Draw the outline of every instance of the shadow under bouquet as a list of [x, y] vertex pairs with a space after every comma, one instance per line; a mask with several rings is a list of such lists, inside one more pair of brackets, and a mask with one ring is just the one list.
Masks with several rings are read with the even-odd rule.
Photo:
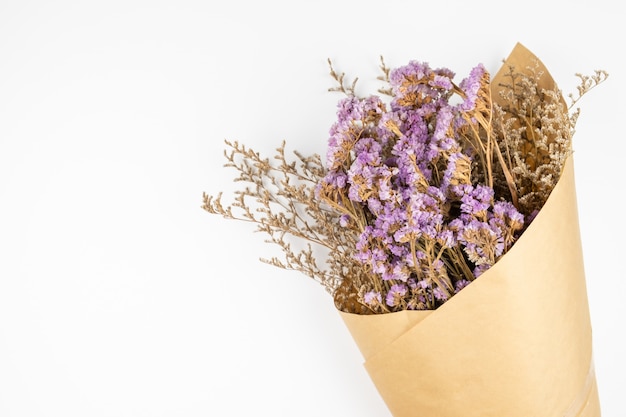
[[476, 65], [467, 77], [456, 84], [453, 71], [416, 61], [390, 70], [381, 59], [381, 79], [386, 85], [378, 94], [362, 97], [331, 67], [331, 73], [344, 97], [338, 104], [337, 119], [331, 128], [326, 157], [297, 153], [289, 160], [283, 143], [271, 160], [236, 142], [227, 141], [226, 166], [234, 168], [247, 186], [236, 193], [233, 204], [223, 205], [221, 196], [203, 195], [203, 208], [210, 213], [251, 222], [283, 251], [283, 258], [261, 259], [272, 265], [301, 272], [319, 282], [332, 296], [337, 309], [365, 359], [365, 368], [394, 417], [424, 416], [451, 417], [601, 416], [592, 356], [592, 335], [579, 230], [571, 137], [580, 111], [574, 107], [582, 96], [609, 76], [598, 70], [592, 76], [577, 75], [581, 82], [569, 105], [541, 61], [518, 42], [493, 79], [483, 65]]

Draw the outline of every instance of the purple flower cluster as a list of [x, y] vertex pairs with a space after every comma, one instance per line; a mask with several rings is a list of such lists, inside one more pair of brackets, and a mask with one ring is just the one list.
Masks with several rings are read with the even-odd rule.
[[369, 271], [376, 281], [363, 295], [361, 301], [375, 310], [430, 309], [440, 305], [495, 263], [513, 243], [517, 232], [523, 228], [524, 218], [511, 203], [495, 200], [494, 189], [471, 180], [482, 177], [472, 173], [475, 150], [467, 145], [467, 132], [472, 132], [473, 115], [480, 103], [479, 92], [489, 76], [480, 64], [457, 86], [453, 81], [454, 73], [447, 69], [431, 69], [427, 63], [411, 62], [390, 72], [392, 99], [387, 105], [378, 95], [365, 98], [347, 97], [338, 104], [337, 120], [331, 128], [327, 154], [327, 174], [318, 187], [319, 196], [341, 211], [341, 226], [358, 228], [359, 238], [354, 256]]

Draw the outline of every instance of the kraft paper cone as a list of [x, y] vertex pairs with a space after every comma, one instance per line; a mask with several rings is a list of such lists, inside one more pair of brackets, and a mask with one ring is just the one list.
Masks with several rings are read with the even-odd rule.
[[600, 417], [600, 408], [592, 360], [592, 336], [579, 231], [573, 167], [573, 159], [569, 158], [561, 178], [537, 217], [509, 252], [495, 265], [435, 311], [408, 311], [376, 315], [340, 313], [365, 359], [365, 367], [394, 417], [530, 417]]
[[[600, 417], [600, 407], [592, 356], [592, 336], [579, 229], [573, 160], [570, 156], [565, 165], [562, 175], [547, 201], [533, 222], [509, 251], [489, 270], [435, 311], [408, 311], [376, 315], [360, 315], [339, 312], [365, 359], [365, 368], [394, 417]], [[542, 63], [519, 43], [506, 61], [522, 71], [535, 59], [544, 73], [541, 87], [548, 89], [556, 85]], [[505, 71], [504, 66], [491, 83], [496, 86]]]

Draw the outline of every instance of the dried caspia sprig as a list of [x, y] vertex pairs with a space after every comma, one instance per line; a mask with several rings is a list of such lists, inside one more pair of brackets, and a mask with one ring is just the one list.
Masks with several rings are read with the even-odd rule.
[[592, 77], [576, 74], [582, 82], [577, 88], [578, 96], [569, 95], [573, 103], [567, 108], [561, 91], [557, 89], [547, 90], [539, 88], [542, 74], [538, 69], [540, 64], [535, 61], [534, 65], [523, 69], [518, 69], [510, 66], [506, 75], [509, 82], [499, 85], [502, 105], [494, 105], [494, 117], [501, 151], [506, 157], [506, 167], [512, 174], [519, 197], [516, 207], [525, 215], [532, 216], [541, 209], [560, 177], [565, 161], [573, 152], [572, 139], [580, 110], [572, 111], [572, 107], [588, 92], [607, 78], [609, 74], [604, 71], [597, 71]]
[[333, 69], [332, 61], [328, 58], [328, 64], [330, 68], [330, 76], [337, 82], [337, 86], [329, 88], [328, 91], [333, 92], [340, 92], [345, 94], [349, 96], [355, 96], [355, 91], [356, 85], [358, 81], [358, 78], [355, 78], [349, 85], [345, 79], [345, 73], [338, 73]]
[[576, 89], [578, 94], [575, 97], [573, 93], [568, 94], [569, 99], [570, 97], [571, 102], [569, 106], [569, 110], [572, 110], [573, 108], [581, 98], [591, 90], [603, 82], [608, 78], [608, 72], [604, 70], [595, 70], [593, 75], [585, 75], [580, 73], [576, 73], [575, 76], [579, 78], [580, 82]]
[[[226, 218], [255, 223], [256, 230], [269, 236], [267, 242], [278, 245], [284, 256], [260, 260], [280, 268], [299, 271], [319, 282], [330, 294], [336, 294], [344, 276], [358, 277], [360, 273], [353, 256], [356, 236], [339, 227], [339, 214], [323, 205], [315, 195], [316, 185], [326, 172], [318, 155], [306, 157], [294, 150], [295, 160], [288, 161], [285, 154], [285, 142], [277, 149], [273, 159], [264, 158], [258, 153], [236, 142], [225, 141], [228, 148], [224, 153], [227, 162], [225, 166], [237, 170], [238, 176], [234, 181], [245, 183], [246, 187], [235, 192], [234, 202], [224, 206], [221, 192], [216, 197], [203, 193], [203, 209]], [[294, 239], [307, 244], [302, 248], [294, 248]], [[325, 262], [317, 261], [320, 255]]]

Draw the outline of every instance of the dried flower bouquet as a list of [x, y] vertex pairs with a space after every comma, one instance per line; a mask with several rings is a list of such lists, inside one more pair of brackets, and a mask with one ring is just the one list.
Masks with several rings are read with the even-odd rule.
[[[208, 212], [253, 223], [283, 250], [284, 257], [262, 260], [277, 267], [300, 271], [321, 283], [334, 298], [335, 304], [366, 360], [366, 368], [394, 416], [526, 416], [531, 415], [600, 416], [591, 357], [591, 335], [573, 182], [572, 139], [579, 111], [573, 108], [581, 97], [608, 77], [607, 72], [597, 70], [593, 76], [578, 75], [581, 83], [569, 107], [542, 62], [518, 43], [494, 79], [481, 64], [475, 67], [466, 78], [456, 84], [453, 71], [416, 61], [392, 70], [381, 60], [382, 79], [387, 85], [378, 94], [358, 98], [352, 85], [330, 67], [338, 86], [332, 89], [346, 95], [338, 104], [337, 119], [331, 128], [325, 162], [317, 155], [305, 156], [296, 151], [294, 160], [288, 160], [283, 142], [272, 161], [237, 142], [228, 142], [227, 166], [236, 169], [246, 186], [229, 206], [205, 192], [203, 208]], [[294, 249], [294, 239], [307, 243], [303, 249]]]

